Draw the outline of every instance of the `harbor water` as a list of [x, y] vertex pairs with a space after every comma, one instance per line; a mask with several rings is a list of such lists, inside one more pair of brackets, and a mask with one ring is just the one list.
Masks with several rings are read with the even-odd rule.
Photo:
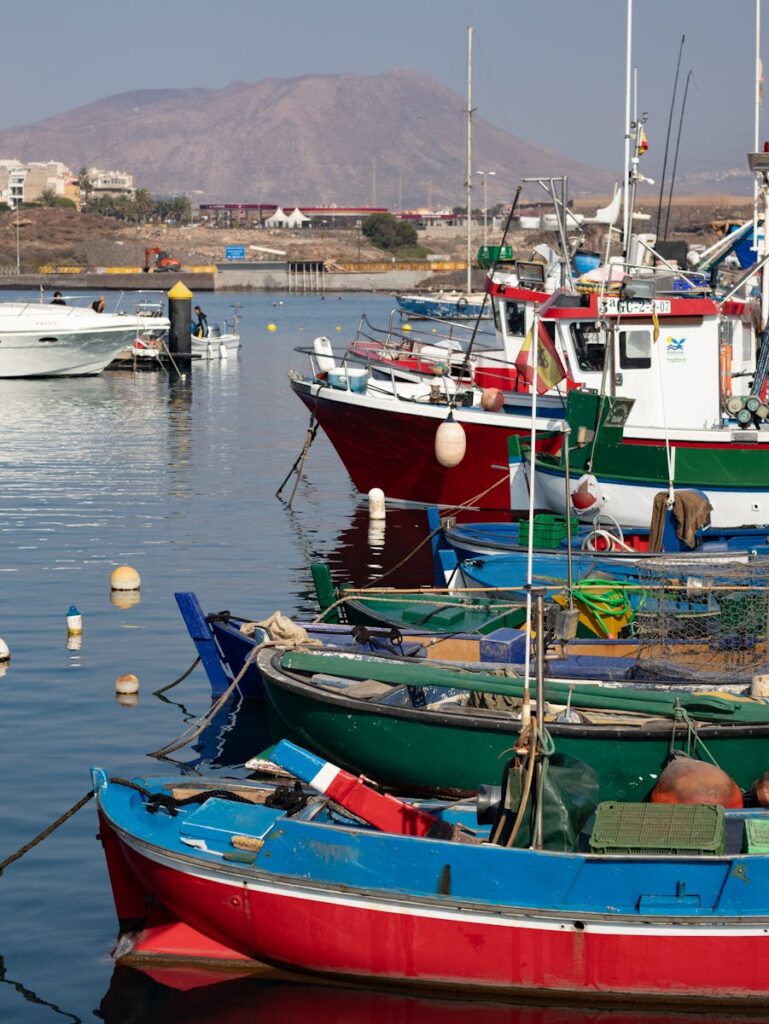
[[[0, 635], [10, 647], [12, 660], [0, 679], [0, 786], [2, 794], [1, 861], [86, 793], [92, 764], [126, 777], [175, 769], [146, 755], [181, 733], [211, 702], [202, 668], [161, 698], [152, 692], [181, 674], [195, 656], [172, 595], [179, 590], [195, 590], [205, 609], [261, 619], [276, 610], [305, 620], [318, 612], [311, 591], [310, 562], [328, 559], [339, 576], [366, 583], [415, 547], [425, 534], [424, 515], [411, 510], [389, 513], [383, 542], [369, 543], [367, 511], [326, 439], [318, 434], [291, 510], [273, 494], [301, 449], [307, 426], [307, 411], [289, 392], [286, 372], [307, 362], [292, 350], [323, 333], [337, 343], [352, 336], [362, 311], [376, 324], [386, 324], [394, 300], [385, 296], [218, 296], [200, 298], [211, 323], [231, 318], [233, 302], [240, 302], [242, 347], [237, 358], [192, 366], [187, 383], [163, 373], [108, 372], [93, 378], [40, 381], [0, 381]], [[112, 964], [116, 922], [92, 803], [0, 877], [0, 1021], [211, 1021], [241, 1023], [281, 1019], [293, 1022], [480, 1020], [501, 1020], [528, 1024], [586, 1024], [603, 1018], [604, 1013], [427, 1001], [403, 994], [364, 993], [283, 981], [235, 980], [188, 992]], [[192, 745], [174, 755], [184, 769], [235, 773], [264, 743], [264, 724], [257, 708], [232, 708]], [[109, 576], [118, 564], [132, 565], [142, 576], [141, 600], [124, 607], [110, 599]], [[140, 680], [139, 703], [125, 707], [115, 699], [115, 679], [133, 672]], [[389, 583], [430, 583], [425, 549]], [[82, 645], [67, 645], [66, 614], [73, 603], [83, 615]], [[624, 1021], [653, 1021], [637, 1007]]]

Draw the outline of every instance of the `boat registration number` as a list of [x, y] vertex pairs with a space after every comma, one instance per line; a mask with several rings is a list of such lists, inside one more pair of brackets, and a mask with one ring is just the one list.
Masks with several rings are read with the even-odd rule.
[[620, 299], [616, 297], [606, 297], [601, 304], [601, 312], [605, 314], [619, 314], [623, 313], [634, 314], [652, 314], [655, 310], [657, 314], [669, 314], [671, 310], [671, 300], [657, 299], [646, 299], [636, 298]]

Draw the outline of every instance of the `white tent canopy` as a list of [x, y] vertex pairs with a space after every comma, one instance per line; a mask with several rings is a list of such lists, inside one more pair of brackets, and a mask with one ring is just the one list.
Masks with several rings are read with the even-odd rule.
[[265, 222], [267, 227], [284, 227], [289, 223], [289, 219], [280, 206], [275, 211]]
[[291, 228], [301, 227], [305, 224], [309, 224], [311, 219], [300, 211], [298, 207], [295, 207], [291, 214], [287, 217], [287, 226]]

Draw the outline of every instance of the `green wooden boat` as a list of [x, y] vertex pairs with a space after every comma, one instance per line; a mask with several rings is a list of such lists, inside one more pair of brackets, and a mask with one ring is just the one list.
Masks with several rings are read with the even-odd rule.
[[[474, 792], [481, 783], [496, 784], [520, 728], [515, 706], [523, 692], [523, 680], [444, 663], [407, 664], [397, 660], [328, 652], [276, 652], [265, 650], [257, 658], [268, 701], [294, 740], [346, 769], [363, 773], [390, 788], [419, 793], [456, 795]], [[769, 707], [761, 701], [696, 693], [547, 682], [546, 695], [550, 709], [546, 724], [558, 751], [589, 763], [599, 774], [603, 793], [614, 799], [635, 801], [647, 798], [673, 748], [703, 758], [711, 757], [745, 789], [769, 767]], [[493, 706], [500, 697], [512, 703], [509, 707]]]
[[392, 588], [362, 589], [345, 585], [335, 589], [327, 565], [316, 563], [311, 566], [316, 593], [321, 609], [321, 621], [332, 623], [344, 622], [353, 625], [395, 628], [402, 630], [424, 629], [439, 633], [476, 633], [487, 634], [501, 628], [522, 628], [526, 622], [526, 605], [519, 600], [511, 600], [494, 591], [481, 592], [478, 596], [465, 593], [449, 593], [431, 588], [409, 591]]

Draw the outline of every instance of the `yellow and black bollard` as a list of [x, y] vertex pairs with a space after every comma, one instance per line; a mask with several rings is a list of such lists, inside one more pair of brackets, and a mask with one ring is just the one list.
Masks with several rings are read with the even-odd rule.
[[177, 363], [183, 362], [189, 364], [191, 359], [192, 343], [192, 330], [191, 326], [192, 312], [191, 307], [192, 293], [180, 280], [167, 292], [170, 324], [168, 348], [172, 359]]

